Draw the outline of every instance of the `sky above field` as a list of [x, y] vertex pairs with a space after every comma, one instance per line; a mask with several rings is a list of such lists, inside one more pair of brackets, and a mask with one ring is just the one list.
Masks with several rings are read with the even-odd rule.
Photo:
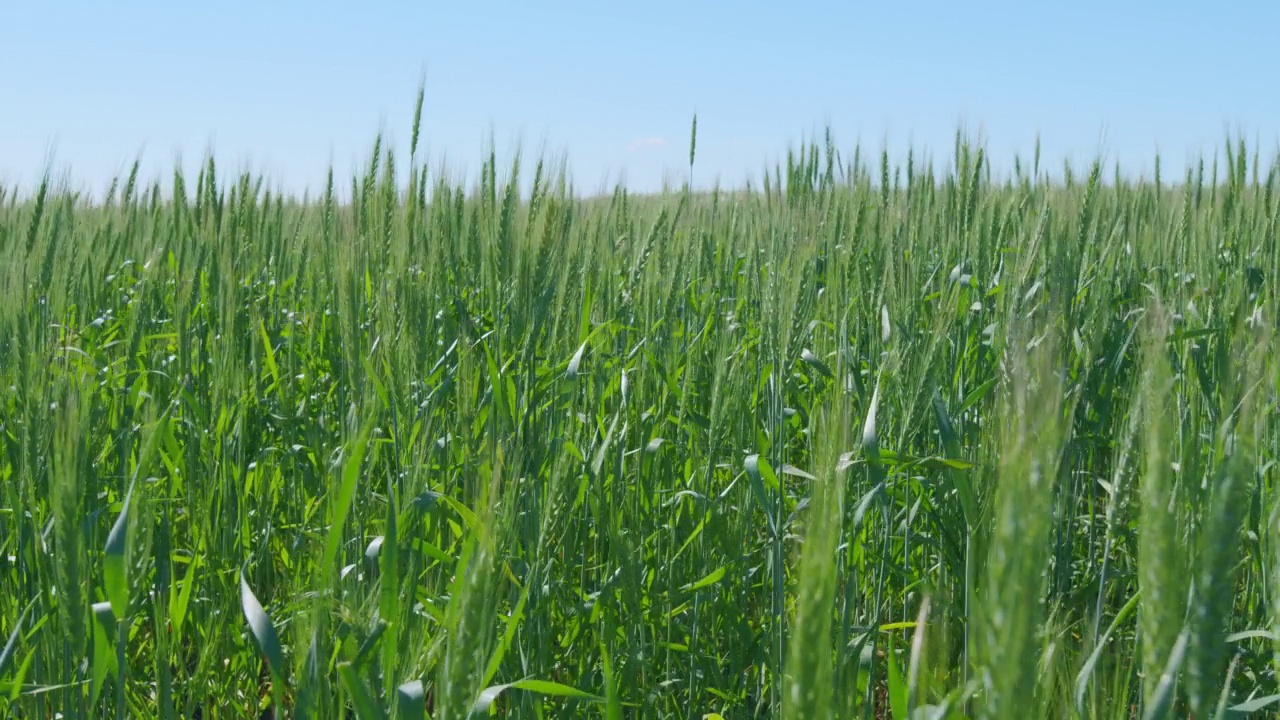
[[1239, 133], [1270, 158], [1280, 142], [1280, 95], [1274, 91], [1280, 4], [1258, 0], [1211, 4], [1178, 0], [1106, 2], [795, 1], [505, 2], [184, 2], [17, 1], [0, 3], [0, 182], [31, 185], [47, 167], [85, 189], [100, 190], [139, 157], [149, 178], [169, 172], [178, 161], [191, 170], [209, 150], [225, 170], [265, 172], [272, 185], [297, 193], [320, 188], [330, 163], [343, 176], [364, 163], [379, 130], [407, 153], [415, 89], [426, 79], [422, 145], [429, 159], [474, 178], [491, 136], [503, 161], [520, 145], [526, 156], [566, 157], [578, 190], [596, 192], [623, 178], [633, 190], [652, 191], [687, 174], [690, 120], [699, 116], [695, 184], [738, 186], [784, 155], [787, 147], [831, 128], [841, 149], [887, 147], [900, 159], [909, 145], [946, 161], [958, 127], [985, 139], [998, 170], [1011, 168], [1015, 152], [1028, 159], [1039, 134], [1046, 166], [1083, 165], [1099, 154], [1135, 174], [1149, 174], [1157, 148], [1169, 169], [1221, 148], [1227, 133]]

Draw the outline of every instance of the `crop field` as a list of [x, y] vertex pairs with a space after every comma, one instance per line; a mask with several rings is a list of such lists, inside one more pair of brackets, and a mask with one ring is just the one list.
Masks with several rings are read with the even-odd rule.
[[1280, 706], [1280, 531], [1276, 313], [1280, 249], [1280, 167], [1233, 140], [1207, 161], [1141, 179], [1104, 164], [1049, 169], [1036, 154], [1004, 172], [961, 136], [937, 165], [817, 141], [800, 145], [750, 190], [579, 197], [560, 170], [491, 156], [474, 183], [452, 179], [415, 152], [408, 159], [375, 144], [365, 171], [306, 201], [271, 192], [270, 178], [222, 176], [213, 162], [153, 185], [133, 173], [93, 201], [52, 183], [0, 190], [0, 716], [18, 718], [885, 718], [1206, 718], [1274, 715]]

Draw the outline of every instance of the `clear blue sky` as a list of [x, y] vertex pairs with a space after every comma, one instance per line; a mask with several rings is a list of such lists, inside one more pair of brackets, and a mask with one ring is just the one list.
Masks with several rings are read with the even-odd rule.
[[1192, 154], [1217, 150], [1230, 130], [1257, 141], [1268, 160], [1280, 141], [1280, 95], [1277, 91], [1279, 4], [1257, 0], [1215, 4], [1183, 1], [1041, 2], [658, 0], [642, 3], [543, 1], [322, 2], [14, 0], [0, 4], [0, 182], [32, 184], [49, 164], [84, 188], [101, 189], [141, 153], [148, 176], [170, 171], [178, 156], [190, 168], [211, 148], [224, 169], [264, 171], [274, 185], [297, 192], [318, 187], [330, 162], [343, 175], [365, 159], [375, 133], [385, 129], [397, 147], [407, 147], [414, 95], [421, 76], [427, 80], [423, 143], [434, 163], [447, 156], [453, 169], [474, 174], [491, 129], [504, 158], [521, 139], [527, 155], [566, 153], [577, 186], [590, 192], [623, 177], [636, 190], [656, 189], [666, 170], [679, 177], [687, 161], [689, 122], [695, 110], [700, 120], [696, 180], [736, 185], [785, 152], [787, 145], [831, 126], [840, 145], [928, 149], [945, 159], [960, 124], [984, 134], [997, 165], [1010, 166], [1015, 150], [1029, 156], [1039, 132], [1046, 162], [1058, 167], [1067, 154], [1083, 164], [1100, 151], [1135, 173], [1148, 173], [1157, 147], [1169, 166], [1183, 167]]

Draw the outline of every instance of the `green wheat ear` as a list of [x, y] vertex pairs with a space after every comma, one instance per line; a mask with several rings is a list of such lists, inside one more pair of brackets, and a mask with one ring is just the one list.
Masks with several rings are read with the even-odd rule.
[[1208, 487], [1200, 509], [1198, 546], [1193, 571], [1193, 583], [1187, 622], [1190, 638], [1187, 657], [1187, 692], [1190, 709], [1196, 716], [1207, 717], [1230, 691], [1223, 689], [1223, 678], [1228, 676], [1229, 652], [1227, 637], [1231, 632], [1238, 589], [1242, 530], [1246, 525], [1259, 474], [1258, 442], [1265, 426], [1261, 409], [1268, 387], [1263, 372], [1269, 368], [1272, 346], [1265, 328], [1256, 333], [1241, 332], [1233, 355], [1231, 383], [1223, 388], [1222, 422], [1216, 438], [1217, 467], [1206, 480]]
[[689, 153], [689, 182], [691, 188], [692, 186], [692, 174], [696, 153], [697, 131], [697, 115], [695, 112], [692, 119], [690, 138]]
[[423, 103], [425, 96], [425, 81], [419, 83], [419, 86], [415, 102], [412, 125], [410, 150], [411, 166], [412, 160], [416, 155], [418, 145], [422, 114]]
[[850, 412], [847, 403], [837, 401], [822, 414], [819, 439], [821, 451], [820, 465], [810, 481], [809, 519], [806, 524], [805, 538], [798, 569], [798, 582], [795, 589], [796, 617], [791, 630], [791, 652], [786, 660], [787, 688], [783, 698], [784, 717], [829, 718], [834, 714], [833, 659], [836, 648], [832, 647], [831, 636], [839, 577], [837, 548], [841, 542], [847, 472], [840, 468], [839, 451], [848, 445]]
[[1187, 563], [1183, 541], [1187, 520], [1174, 469], [1175, 457], [1173, 425], [1176, 418], [1176, 387], [1171, 374], [1166, 349], [1168, 317], [1157, 305], [1148, 312], [1143, 368], [1139, 389], [1145, 436], [1143, 444], [1144, 464], [1139, 487], [1139, 524], [1145, 530], [1138, 535], [1138, 579], [1143, 595], [1139, 614], [1143, 633], [1142, 654], [1144, 697], [1156, 698], [1162, 675], [1170, 662], [1185, 620], [1188, 588]]
[[976, 638], [981, 680], [985, 686], [980, 715], [987, 718], [1015, 717], [1039, 691], [1037, 636], [1045, 619], [1046, 569], [1049, 565], [1056, 488], [1064, 434], [1064, 400], [1059, 378], [1053, 371], [1051, 345], [1042, 345], [1028, 353], [1018, 346], [1009, 352], [1010, 372], [999, 462], [999, 476], [984, 585], [980, 590], [979, 627]]

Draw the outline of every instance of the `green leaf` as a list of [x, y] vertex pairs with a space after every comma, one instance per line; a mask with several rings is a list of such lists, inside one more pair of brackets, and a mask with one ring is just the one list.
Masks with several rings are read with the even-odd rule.
[[887, 691], [892, 715], [895, 720], [907, 720], [908, 689], [903, 677], [896, 658], [894, 636], [890, 634], [888, 644], [888, 651], [886, 655], [886, 660], [888, 668]]
[[26, 676], [35, 657], [36, 652], [36, 648], [32, 647], [27, 653], [24, 659], [15, 672], [9, 696], [11, 701], [16, 701], [21, 694]]
[[1142, 590], [1138, 590], [1119, 611], [1107, 629], [1097, 641], [1097, 645], [1077, 675], [1075, 686], [1075, 703], [1077, 711], [1082, 715], [1086, 715], [1084, 702], [1087, 689], [1097, 663], [1107, 647], [1110, 637], [1128, 618], [1137, 607]]
[[404, 720], [424, 720], [426, 716], [425, 709], [425, 688], [422, 680], [415, 680], [399, 685], [396, 690], [398, 717]]
[[862, 522], [872, 503], [881, 493], [884, 489], [885, 485], [881, 482], [864, 494], [856, 507], [853, 518], [852, 528], [856, 532], [861, 526]]
[[878, 482], [884, 479], [884, 470], [879, 445], [877, 427], [877, 417], [880, 394], [880, 380], [878, 377], [867, 414], [864, 422], [862, 434], [862, 445], [863, 455], [871, 467], [873, 479]]
[[683, 592], [693, 592], [708, 587], [717, 583], [723, 578], [726, 572], [726, 566], [721, 566], [698, 580], [680, 587], [679, 590]]
[[829, 367], [810, 350], [806, 348], [801, 353], [801, 359], [806, 363], [815, 369], [821, 374], [829, 379], [834, 377]]
[[1177, 678], [1185, 657], [1191, 636], [1185, 628], [1178, 636], [1152, 697], [1147, 699], [1146, 710], [1143, 720], [1159, 720], [1166, 717], [1173, 703]]
[[1257, 630], [1243, 631], [1227, 636], [1227, 642], [1232, 643], [1245, 641], [1255, 639], [1266, 639], [1272, 642], [1280, 642], [1280, 635], [1268, 630], [1261, 629]]
[[[975, 468], [972, 463], [962, 460], [952, 458], [934, 457], [918, 458], [916, 464], [923, 467], [936, 470], [953, 471], [966, 471]], [[963, 475], [951, 476], [958, 489], [962, 484], [968, 488], [968, 479]]]
[[605, 720], [622, 720], [622, 704], [618, 695], [618, 689], [608, 649], [602, 643], [600, 647], [602, 672], [605, 684], [605, 699], [606, 703]]
[[491, 393], [491, 403], [496, 415], [491, 416], [491, 420], [496, 421], [500, 418], [505, 420], [505, 424], [497, 427], [509, 427], [514, 424], [515, 418], [511, 416], [510, 407], [506, 397], [506, 393], [501, 371], [497, 363], [489, 343], [485, 342], [484, 349], [486, 364], [489, 375], [489, 381]]
[[584, 700], [596, 703], [604, 703], [603, 697], [582, 691], [567, 685], [551, 681], [532, 679], [526, 679], [512, 683], [511, 687], [546, 696], [566, 697]]
[[104, 582], [106, 596], [111, 605], [114, 616], [120, 620], [128, 616], [129, 590], [126, 562], [126, 549], [131, 503], [136, 480], [130, 486], [123, 501], [122, 509], [111, 529], [107, 538], [104, 550]]
[[321, 567], [325, 577], [329, 577], [333, 570], [340, 546], [347, 518], [353, 504], [357, 482], [374, 424], [371, 419], [365, 425], [358, 436], [348, 447], [350, 453], [345, 460], [338, 494], [331, 505], [332, 513]]
[[1280, 694], [1274, 694], [1268, 696], [1256, 698], [1238, 704], [1229, 708], [1231, 711], [1241, 713], [1251, 713], [1259, 711], [1275, 704], [1280, 703]]
[[766, 519], [771, 536], [776, 538], [778, 534], [775, 520], [773, 516], [774, 509], [767, 493], [765, 483], [766, 477], [774, 477], [773, 489], [777, 489], [776, 479], [767, 461], [756, 453], [745, 458], [744, 465], [748, 475], [753, 493]]
[[524, 610], [529, 594], [529, 589], [527, 585], [522, 591], [517, 605], [505, 621], [505, 629], [502, 637], [489, 660], [483, 680], [480, 684], [487, 685], [495, 677], [521, 623], [524, 617]]
[[1222, 685], [1219, 695], [1214, 714], [1214, 720], [1222, 720], [1226, 717], [1228, 709], [1227, 704], [1229, 702], [1233, 684], [1233, 681], [1240, 657], [1238, 654], [1231, 661], [1228, 667], [1225, 680]]
[[977, 387], [966, 396], [957, 412], [961, 414], [971, 408], [983, 399], [991, 389], [995, 387], [1000, 379], [999, 377], [993, 377]]
[[201, 563], [201, 555], [196, 555], [190, 563], [182, 580], [170, 586], [171, 590], [171, 597], [169, 610], [175, 642], [180, 642], [193, 587], [196, 583], [197, 572]]
[[270, 619], [250, 587], [242, 569], [240, 575], [241, 597], [242, 609], [256, 643], [266, 659], [271, 672], [277, 683], [284, 680], [283, 650], [277, 632]]
[[525, 679], [513, 683], [489, 687], [481, 691], [471, 711], [472, 715], [487, 713], [495, 700], [505, 691], [509, 689], [517, 689], [545, 696], [572, 698], [599, 704], [605, 704], [605, 698], [582, 691], [575, 688], [552, 681]]
[[478, 528], [479, 524], [478, 518], [474, 511], [467, 507], [460, 501], [450, 496], [445, 495], [440, 497], [440, 501], [454, 511], [463, 522], [464, 526], [469, 530], [474, 530]]
[[22, 628], [28, 614], [36, 602], [34, 597], [26, 606], [16, 622], [2, 651], [0, 651], [0, 674], [3, 674], [8, 664], [16, 651], [17, 642], [21, 635]]
[[349, 663], [359, 670], [364, 670], [366, 665], [369, 660], [374, 649], [378, 647], [388, 628], [388, 624], [379, 618], [374, 621], [371, 629], [359, 646], [354, 657]]
[[116, 656], [113, 639], [116, 633], [116, 621], [109, 601], [92, 604], [92, 610], [95, 622], [93, 624], [93, 656], [90, 686], [90, 707], [96, 707], [107, 674], [116, 672]]
[[381, 550], [386, 537], [380, 535], [373, 538], [366, 547], [365, 554], [365, 559], [372, 562], [378, 560], [381, 555]]
[[573, 355], [568, 364], [566, 371], [566, 375], [571, 379], [575, 378], [579, 375], [579, 370], [588, 341], [584, 340]]
[[278, 366], [275, 357], [275, 352], [273, 347], [264, 321], [260, 319], [258, 325], [259, 334], [263, 344], [264, 352], [264, 359], [269, 373], [272, 379], [272, 385], [280, 392], [280, 375]]
[[619, 415], [615, 414], [606, 434], [604, 438], [596, 450], [591, 466], [591, 473], [594, 478], [600, 478], [601, 474], [608, 451], [613, 441], [619, 419]]
[[813, 481], [817, 479], [815, 476], [808, 472], [799, 468], [785, 463], [781, 468], [782, 473], [793, 477], [797, 477], [808, 480]]
[[337, 668], [340, 679], [355, 708], [358, 720], [384, 720], [385, 715], [357, 674], [350, 662], [343, 662], [338, 664]]

